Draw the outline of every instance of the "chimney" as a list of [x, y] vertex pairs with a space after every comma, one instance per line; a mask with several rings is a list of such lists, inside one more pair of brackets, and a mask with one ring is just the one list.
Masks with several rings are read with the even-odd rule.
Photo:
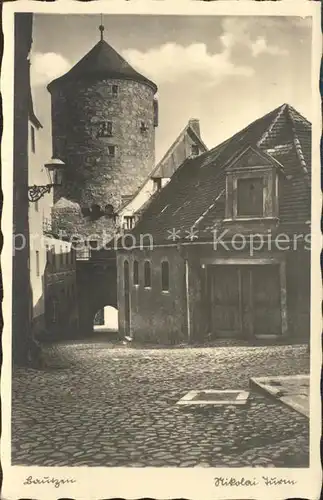
[[190, 119], [189, 122], [190, 127], [192, 128], [199, 138], [200, 138], [200, 124], [199, 119]]

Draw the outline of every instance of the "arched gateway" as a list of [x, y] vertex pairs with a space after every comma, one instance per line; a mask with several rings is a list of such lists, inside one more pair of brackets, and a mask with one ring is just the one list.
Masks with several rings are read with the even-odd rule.
[[77, 261], [77, 284], [78, 296], [79, 318], [79, 334], [84, 337], [91, 335], [93, 331], [94, 318], [98, 311], [108, 305], [117, 308], [117, 279], [116, 256], [114, 250], [103, 250], [99, 251], [93, 251], [89, 260], [81, 260]]

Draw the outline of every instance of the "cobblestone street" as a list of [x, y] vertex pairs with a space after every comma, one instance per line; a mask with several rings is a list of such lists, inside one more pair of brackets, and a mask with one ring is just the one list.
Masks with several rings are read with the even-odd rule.
[[187, 392], [193, 389], [249, 389], [250, 377], [309, 373], [309, 355], [305, 346], [274, 346], [268, 347], [232, 346], [201, 348], [143, 349], [100, 342], [53, 346], [55, 356], [62, 362], [63, 366], [41, 371], [29, 369], [16, 369], [13, 379], [12, 465], [74, 466], [231, 467], [304, 467], [308, 466], [308, 419], [295, 411], [264, 395], [252, 391], [246, 407], [204, 408], [185, 408], [174, 405]]

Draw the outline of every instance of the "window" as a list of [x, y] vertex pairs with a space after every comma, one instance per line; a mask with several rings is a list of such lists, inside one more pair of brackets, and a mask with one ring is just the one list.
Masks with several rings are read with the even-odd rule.
[[254, 217], [263, 217], [263, 193], [264, 187], [263, 182], [263, 178], [243, 178], [237, 180], [237, 216]]
[[108, 216], [114, 216], [114, 208], [112, 204], [107, 204], [105, 207], [105, 214]]
[[112, 121], [110, 121], [100, 122], [97, 134], [97, 137], [112, 137], [113, 133], [113, 126]]
[[90, 240], [88, 243], [90, 250], [98, 250], [99, 246], [99, 241], [97, 240]]
[[169, 265], [168, 261], [163, 261], [161, 264], [161, 275], [162, 287], [162, 291], [169, 291]]
[[133, 264], [133, 284], [135, 285], [139, 285], [139, 266], [138, 261], [135, 260]]
[[40, 275], [40, 264], [39, 255], [39, 251], [36, 251], [36, 276], [39, 277]]
[[145, 133], [148, 129], [148, 127], [144, 121], [141, 121], [140, 124], [140, 129], [141, 133]]
[[119, 88], [118, 85], [112, 85], [111, 90], [112, 96], [114, 97], [118, 97], [119, 92]]
[[130, 230], [131, 229], [134, 227], [135, 219], [135, 217], [133, 216], [124, 216], [124, 229]]
[[162, 179], [160, 178], [155, 178], [153, 179], [154, 187], [154, 191], [160, 191], [162, 187]]
[[144, 287], [147, 288], [151, 288], [151, 265], [149, 261], [145, 261], [144, 266]]
[[31, 124], [30, 128], [31, 138], [31, 150], [34, 154], [36, 148], [35, 141], [35, 130], [33, 126]]
[[109, 145], [107, 149], [108, 151], [108, 156], [113, 157], [115, 157], [116, 150], [116, 146]]
[[191, 149], [191, 153], [194, 157], [195, 156], [199, 155], [199, 146], [195, 144], [192, 144]]

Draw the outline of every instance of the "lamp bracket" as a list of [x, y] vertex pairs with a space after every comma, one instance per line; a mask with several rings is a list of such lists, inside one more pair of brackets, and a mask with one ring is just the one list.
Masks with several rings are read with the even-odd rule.
[[56, 184], [46, 184], [48, 185], [43, 185], [39, 186], [35, 185], [28, 187], [28, 200], [31, 202], [35, 202], [42, 198], [46, 193], [50, 193], [52, 187], [56, 186]]

